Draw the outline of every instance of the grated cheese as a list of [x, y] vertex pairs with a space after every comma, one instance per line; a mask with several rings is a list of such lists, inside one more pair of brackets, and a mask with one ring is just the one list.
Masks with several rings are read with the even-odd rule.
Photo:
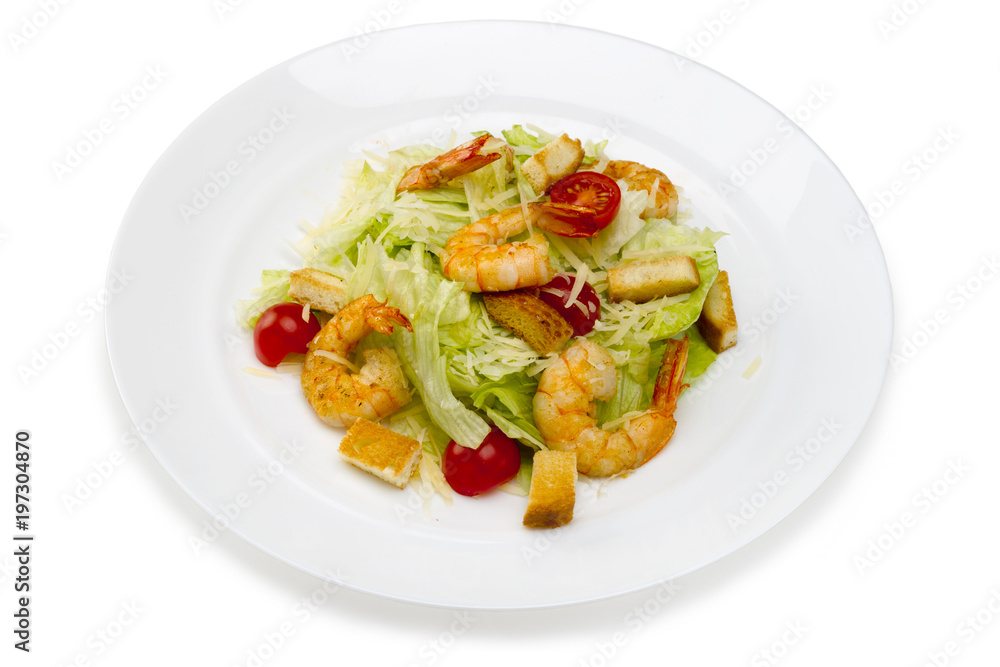
[[361, 153], [367, 158], [372, 161], [380, 164], [384, 166], [388, 166], [390, 164], [390, 160], [387, 156], [383, 156], [372, 152], [366, 149], [362, 149]]
[[606, 342], [606, 347], [611, 347], [622, 341], [627, 334], [631, 331], [640, 329], [642, 327], [637, 326], [644, 316], [642, 310], [638, 308], [634, 308], [632, 312], [622, 318], [621, 323], [617, 328], [618, 329], [612, 337]]
[[[570, 293], [569, 298], [565, 305], [568, 307], [578, 304], [577, 299], [582, 290], [585, 283], [586, 283], [589, 272], [589, 268], [584, 263], [578, 272]], [[582, 308], [584, 315], [589, 314], [585, 308]]]
[[419, 469], [420, 476], [422, 481], [427, 481], [432, 489], [442, 496], [447, 507], [452, 505], [452, 492], [440, 469], [425, 450], [420, 460]]
[[545, 234], [548, 240], [566, 259], [576, 271], [586, 270], [586, 265], [569, 247], [563, 238], [553, 234]]
[[611, 431], [618, 429], [618, 427], [623, 425], [626, 429], [629, 427], [629, 423], [634, 419], [649, 414], [649, 411], [633, 411], [627, 413], [616, 419], [605, 423], [601, 427], [602, 430]]
[[309, 260], [310, 259], [309, 255], [300, 248], [297, 243], [290, 241], [292, 240], [284, 239], [288, 246], [292, 248], [295, 252], [305, 260]]
[[742, 374], [744, 378], [748, 379], [754, 375], [761, 365], [762, 359], [760, 355], [757, 355], [751, 362], [747, 368]]
[[247, 374], [254, 375], [260, 377], [275, 379], [280, 379], [280, 377], [277, 373], [260, 369], [254, 367], [248, 366], [243, 369]]
[[358, 374], [360, 368], [345, 358], [332, 352], [325, 350], [314, 350], [313, 353], [317, 356], [323, 357], [345, 366], [353, 372]]

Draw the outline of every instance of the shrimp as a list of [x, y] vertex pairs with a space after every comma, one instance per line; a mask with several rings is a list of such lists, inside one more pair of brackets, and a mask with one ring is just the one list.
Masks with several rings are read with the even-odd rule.
[[387, 334], [392, 332], [395, 323], [412, 332], [410, 321], [395, 308], [389, 307], [369, 294], [356, 299], [335, 314], [309, 344], [301, 376], [301, 382], [305, 396], [319, 417], [331, 426], [351, 426], [360, 416], [374, 422], [390, 414], [410, 401], [411, 396], [407, 382], [394, 351], [386, 347], [364, 350], [365, 364], [355, 373], [350, 373], [348, 357], [358, 342], [373, 330]]
[[678, 195], [675, 187], [666, 175], [661, 171], [647, 167], [637, 162], [625, 161], [609, 161], [602, 173], [616, 180], [624, 179], [630, 190], [644, 190], [653, 196], [655, 203], [648, 204], [640, 217], [644, 219], [651, 218], [664, 218], [672, 216], [676, 211], [678, 200]]
[[525, 231], [529, 223], [550, 231], [557, 231], [573, 225], [578, 218], [581, 225], [593, 224], [593, 210], [585, 207], [547, 202], [537, 202], [508, 208], [463, 227], [450, 237], [445, 246], [442, 258], [442, 272], [451, 280], [465, 283], [465, 290], [473, 292], [498, 292], [547, 284], [556, 274], [549, 261], [548, 246], [543, 234], [536, 231], [525, 241], [505, 242], [507, 238]]
[[488, 140], [495, 138], [488, 134], [483, 135], [442, 154], [421, 165], [415, 166], [406, 171], [397, 186], [396, 193], [433, 188], [452, 179], [472, 172], [506, 155], [508, 166], [512, 166], [513, 154], [508, 145], [500, 141], [499, 152], [490, 152], [484, 155], [482, 151]]
[[676, 426], [674, 414], [687, 364], [688, 341], [686, 337], [679, 340], [670, 340], [657, 375], [652, 403], [648, 410], [628, 420], [613, 432], [597, 426], [595, 399], [608, 400], [614, 396], [617, 388], [617, 372], [614, 361], [604, 348], [590, 340], [582, 339], [562, 353], [556, 362], [542, 373], [533, 404], [534, 419], [548, 449], [576, 452], [578, 469], [581, 474], [600, 477], [613, 475], [637, 468], [659, 453], [671, 438]]

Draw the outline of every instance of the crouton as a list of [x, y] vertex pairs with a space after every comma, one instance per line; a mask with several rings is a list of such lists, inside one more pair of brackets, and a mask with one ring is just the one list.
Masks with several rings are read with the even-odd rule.
[[348, 462], [402, 489], [406, 486], [410, 477], [420, 461], [422, 453], [421, 444], [417, 441], [360, 417], [351, 427], [340, 443], [339, 453]]
[[573, 173], [579, 168], [584, 157], [584, 151], [579, 139], [570, 139], [568, 135], [564, 134], [540, 149], [521, 166], [521, 171], [538, 195], [544, 194], [558, 180]]
[[347, 298], [345, 284], [343, 280], [325, 272], [310, 268], [290, 272], [289, 278], [289, 298], [313, 309], [335, 314], [347, 304]]
[[700, 281], [696, 260], [686, 255], [677, 255], [661, 259], [645, 261], [637, 261], [615, 267], [608, 271], [608, 297], [613, 302], [628, 300], [638, 303], [643, 303], [665, 296], [673, 296], [690, 292], [699, 287]]
[[573, 334], [572, 326], [554, 309], [533, 294], [521, 290], [517, 291], [484, 294], [483, 298], [488, 314], [499, 324], [529, 344], [533, 349], [542, 354], [560, 350]]
[[734, 346], [737, 342], [737, 333], [738, 329], [727, 271], [720, 271], [708, 292], [702, 312], [697, 322], [698, 329], [710, 347], [714, 352], [719, 353]]
[[572, 521], [575, 502], [575, 487], [578, 475], [576, 453], [569, 451], [541, 450], [535, 452], [527, 507], [523, 520], [523, 526], [539, 528], [556, 528]]

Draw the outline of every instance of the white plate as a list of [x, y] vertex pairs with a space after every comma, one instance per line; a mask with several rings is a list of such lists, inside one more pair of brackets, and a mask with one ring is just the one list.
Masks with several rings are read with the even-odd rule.
[[[887, 365], [891, 336], [891, 293], [879, 244], [871, 229], [850, 237], [863, 207], [831, 161], [793, 123], [759, 98], [716, 72], [652, 46], [597, 32], [546, 24], [489, 22], [416, 26], [373, 35], [363, 50], [350, 41], [315, 50], [265, 72], [216, 103], [172, 144], [145, 179], [123, 221], [109, 268], [135, 276], [106, 311], [112, 367], [127, 409], [163, 467], [223, 526], [292, 566], [353, 588], [401, 600], [468, 608], [529, 608], [599, 599], [655, 585], [715, 561], [761, 534], [797, 507], [828, 477], [859, 435], [877, 399]], [[496, 132], [518, 121], [594, 139], [611, 138], [607, 153], [662, 168], [684, 189], [696, 217], [690, 223], [730, 232], [718, 245], [721, 265], [730, 272], [742, 338], [679, 402], [677, 433], [666, 451], [628, 478], [580, 485], [575, 520], [559, 531], [530, 531], [520, 525], [525, 499], [501, 493], [445, 504], [435, 497], [426, 516], [415, 490], [395, 490], [342, 462], [334, 451], [341, 433], [319, 423], [302, 397], [295, 376], [269, 380], [243, 371], [255, 363], [250, 343], [234, 324], [233, 303], [249, 294], [263, 268], [298, 268], [298, 258], [282, 240], [299, 237], [298, 220], [317, 221], [337, 195], [341, 162], [382, 141], [392, 147], [486, 128]], [[167, 420], [150, 429], [158, 400], [177, 405]], [[760, 368], [747, 379], [743, 373], [758, 356]]]

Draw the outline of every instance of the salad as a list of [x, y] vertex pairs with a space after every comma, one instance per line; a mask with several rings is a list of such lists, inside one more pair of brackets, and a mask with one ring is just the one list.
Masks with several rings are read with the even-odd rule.
[[[412, 145], [346, 163], [343, 196], [295, 245], [304, 262], [301, 270], [267, 269], [255, 294], [237, 305], [239, 324], [253, 331], [257, 357], [264, 366], [302, 363], [303, 390], [320, 419], [345, 427], [362, 417], [420, 443], [419, 479], [442, 492], [473, 496], [498, 487], [526, 496], [531, 486], [533, 453], [553, 449], [576, 451], [580, 474], [604, 476], [626, 473], [651, 458], [673, 433], [672, 423], [662, 443], [640, 443], [638, 458], [605, 464], [617, 436], [638, 439], [642, 419], [672, 420], [678, 393], [705, 370], [718, 355], [696, 326], [720, 271], [714, 244], [725, 234], [697, 226], [683, 196], [661, 171], [605, 156], [606, 142], [581, 141], [516, 124], [495, 136], [485, 131], [451, 151], [427, 145]], [[601, 439], [603, 451], [587, 465], [580, 441]], [[578, 396], [581, 384], [596, 390]]]

